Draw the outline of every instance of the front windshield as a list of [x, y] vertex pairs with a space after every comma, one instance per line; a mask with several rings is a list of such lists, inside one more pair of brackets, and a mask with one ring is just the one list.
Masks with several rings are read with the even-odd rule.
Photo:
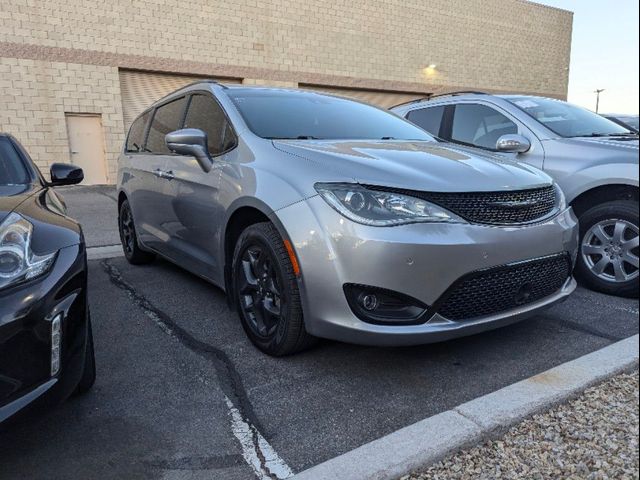
[[415, 140], [434, 141], [433, 137], [417, 127], [389, 112], [355, 101], [319, 94], [313, 92], [240, 88], [233, 88], [225, 92], [232, 99], [251, 131], [262, 138], [275, 139], [320, 139]]
[[0, 137], [0, 186], [23, 185], [29, 184], [31, 180], [29, 173], [14, 147], [7, 137]]
[[540, 122], [555, 133], [563, 137], [587, 137], [633, 135], [631, 131], [593, 112], [559, 100], [544, 98], [522, 96], [524, 97], [508, 97], [509, 101]]

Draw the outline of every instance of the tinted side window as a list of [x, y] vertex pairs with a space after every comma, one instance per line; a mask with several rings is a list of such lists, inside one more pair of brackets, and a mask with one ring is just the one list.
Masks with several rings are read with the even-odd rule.
[[232, 129], [227, 120], [222, 109], [212, 96], [196, 94], [198, 95], [193, 95], [186, 115], [184, 128], [196, 128], [203, 131], [207, 134], [209, 154], [213, 155], [217, 155], [231, 148], [235, 143], [235, 136]]
[[164, 139], [165, 135], [173, 131], [180, 129], [186, 103], [186, 96], [168, 103], [157, 108], [150, 127], [145, 149], [154, 153], [169, 154], [170, 150], [166, 146]]
[[483, 105], [473, 104], [457, 104], [455, 108], [452, 126], [451, 140], [488, 149], [495, 150], [497, 141], [502, 135], [509, 134], [518, 134], [518, 129], [517, 125], [502, 114], [492, 108]]
[[5, 137], [0, 137], [0, 186], [5, 185], [22, 185], [30, 183], [31, 179], [29, 173], [14, 147], [9, 139]]
[[130, 128], [125, 149], [128, 152], [141, 152], [144, 146], [144, 136], [147, 124], [151, 114], [151, 111], [144, 114], [133, 122]]
[[444, 105], [437, 107], [426, 108], [410, 111], [407, 117], [408, 120], [430, 133], [437, 136], [439, 135], [441, 124], [445, 109]]

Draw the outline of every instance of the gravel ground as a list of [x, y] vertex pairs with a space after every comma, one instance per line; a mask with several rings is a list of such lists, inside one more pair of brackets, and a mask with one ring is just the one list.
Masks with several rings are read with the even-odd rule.
[[638, 372], [630, 374], [622, 374], [587, 390], [578, 398], [542, 414], [537, 415], [513, 428], [502, 438], [458, 453], [432, 466], [422, 473], [405, 476], [400, 480], [523, 479], [586, 479], [590, 480], [613, 479], [639, 479], [639, 447]]

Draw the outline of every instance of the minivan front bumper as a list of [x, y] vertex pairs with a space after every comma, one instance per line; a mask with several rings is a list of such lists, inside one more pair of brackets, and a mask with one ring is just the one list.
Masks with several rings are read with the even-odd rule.
[[402, 325], [369, 323], [358, 318], [349, 306], [344, 289], [345, 284], [367, 285], [399, 293], [417, 300], [427, 306], [434, 306], [457, 281], [474, 272], [557, 255], [567, 255], [573, 267], [578, 244], [577, 221], [570, 208], [540, 223], [521, 226], [496, 226], [456, 223], [426, 223], [387, 227], [372, 227], [355, 223], [341, 216], [320, 197], [316, 196], [275, 212], [279, 221], [292, 242], [301, 268], [300, 287], [307, 331], [312, 335], [353, 343], [389, 346], [419, 344], [441, 341], [498, 327], [524, 319], [566, 298], [577, 286], [569, 274], [555, 292], [541, 299], [499, 312], [472, 318], [449, 320], [435, 312], [418, 324]]

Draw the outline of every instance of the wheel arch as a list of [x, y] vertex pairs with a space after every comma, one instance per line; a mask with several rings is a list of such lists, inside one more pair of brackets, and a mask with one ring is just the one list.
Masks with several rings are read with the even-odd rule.
[[220, 252], [222, 252], [221, 258], [223, 266], [224, 286], [228, 305], [233, 310], [235, 307], [233, 300], [232, 267], [233, 255], [237, 241], [243, 231], [250, 226], [257, 223], [268, 222], [272, 223], [276, 228], [283, 239], [288, 239], [288, 235], [284, 227], [273, 210], [265, 203], [253, 197], [248, 197], [236, 200], [227, 211], [224, 232], [221, 236]]
[[634, 200], [637, 202], [639, 198], [639, 187], [634, 185], [617, 183], [615, 184], [606, 184], [593, 187], [581, 193], [572, 200], [570, 204], [573, 208], [577, 216], [579, 216], [595, 205], [611, 201], [620, 200]]

